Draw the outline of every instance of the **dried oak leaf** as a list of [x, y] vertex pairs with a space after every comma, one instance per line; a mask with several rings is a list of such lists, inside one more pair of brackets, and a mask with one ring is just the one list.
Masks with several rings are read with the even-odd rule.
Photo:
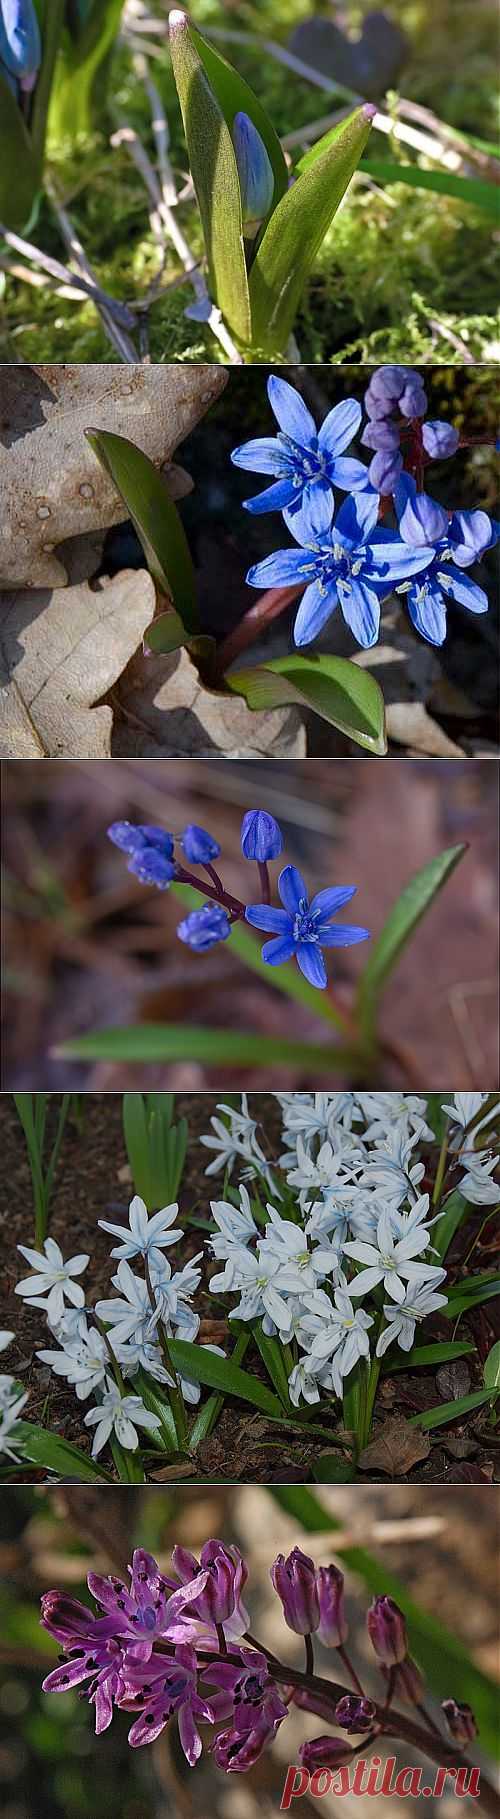
[[3, 615], [0, 620], [0, 711], [2, 726], [2, 758], [101, 758], [110, 756], [113, 715], [111, 705], [94, 706], [116, 682], [139, 644], [154, 613], [155, 593], [153, 582], [147, 571], [124, 571], [93, 591], [87, 582], [49, 594], [41, 592], [35, 602], [32, 592], [6, 595]]
[[119, 523], [128, 515], [113, 483], [103, 471], [84, 434], [88, 427], [111, 430], [134, 442], [159, 467], [166, 467], [165, 484], [175, 497], [185, 485], [176, 468], [168, 470], [174, 450], [193, 429], [226, 385], [228, 376], [223, 369], [203, 364], [187, 367], [115, 367], [19, 366], [3, 367], [0, 383], [0, 479], [2, 495], [2, 518], [0, 524], [0, 586], [30, 588], [63, 587], [67, 580], [64, 552], [54, 553], [65, 540]]
[[250, 710], [242, 698], [215, 692], [203, 686], [197, 670], [185, 648], [167, 656], [156, 657], [137, 651], [113, 696], [115, 719], [112, 752], [114, 757], [207, 756], [304, 758], [306, 752], [305, 731], [298, 711], [292, 705], [259, 712]]
[[430, 1438], [420, 1428], [409, 1423], [404, 1417], [397, 1415], [387, 1420], [361, 1454], [359, 1460], [359, 1468], [364, 1471], [380, 1471], [391, 1478], [403, 1476], [411, 1470], [413, 1466], [429, 1457], [430, 1447]]

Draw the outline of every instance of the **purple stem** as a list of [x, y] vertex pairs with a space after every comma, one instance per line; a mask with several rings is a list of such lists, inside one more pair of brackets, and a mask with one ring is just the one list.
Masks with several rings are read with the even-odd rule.
[[265, 904], [271, 904], [271, 887], [267, 862], [262, 862], [258, 861], [258, 868], [263, 900]]

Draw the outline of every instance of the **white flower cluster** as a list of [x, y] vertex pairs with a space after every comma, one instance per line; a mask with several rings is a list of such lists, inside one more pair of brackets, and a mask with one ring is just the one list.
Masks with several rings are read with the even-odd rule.
[[[158, 1328], [169, 1338], [196, 1339], [201, 1321], [189, 1302], [200, 1282], [202, 1252], [180, 1270], [173, 1271], [164, 1251], [185, 1235], [175, 1224], [178, 1205], [167, 1206], [149, 1218], [145, 1203], [136, 1195], [130, 1205], [128, 1227], [101, 1220], [99, 1226], [119, 1240], [110, 1253], [119, 1263], [112, 1282], [117, 1294], [97, 1302], [94, 1314], [86, 1309], [84, 1291], [75, 1278], [81, 1276], [89, 1261], [88, 1255], [78, 1255], [65, 1263], [58, 1244], [48, 1237], [41, 1252], [18, 1246], [35, 1273], [18, 1282], [16, 1292], [31, 1306], [43, 1308], [57, 1348], [40, 1350], [36, 1356], [56, 1374], [66, 1379], [82, 1402], [92, 1395], [98, 1399], [84, 1417], [85, 1425], [95, 1430], [91, 1455], [95, 1458], [114, 1433], [122, 1446], [133, 1451], [138, 1447], [138, 1427], [153, 1433], [161, 1424], [159, 1416], [148, 1409], [140, 1395], [124, 1393], [119, 1380], [133, 1380], [140, 1368], [155, 1381], [171, 1389], [175, 1381], [166, 1368]], [[200, 1385], [190, 1378], [179, 1379], [185, 1402], [196, 1403], [200, 1396]], [[144, 1276], [135, 1275], [129, 1261], [143, 1259]], [[115, 1376], [114, 1361], [119, 1368]]]
[[[19, 1439], [16, 1429], [19, 1418], [28, 1398], [27, 1393], [23, 1393], [14, 1377], [7, 1374], [0, 1374], [0, 1459], [2, 1455], [18, 1465], [19, 1461], [17, 1450]], [[0, 1335], [0, 1354], [10, 1346], [15, 1336], [11, 1331], [1, 1330]]]
[[[268, 1202], [263, 1223], [245, 1185], [239, 1187], [239, 1208], [229, 1199], [211, 1203], [217, 1233], [210, 1240], [211, 1253], [225, 1265], [210, 1281], [213, 1294], [230, 1293], [239, 1297], [229, 1317], [246, 1322], [261, 1318], [264, 1332], [293, 1347], [295, 1362], [288, 1378], [291, 1402], [317, 1403], [325, 1390], [342, 1397], [344, 1381], [360, 1357], [369, 1358], [372, 1347], [379, 1358], [395, 1340], [405, 1352], [413, 1346], [416, 1328], [428, 1315], [446, 1304], [447, 1296], [439, 1292], [447, 1271], [432, 1261], [432, 1218], [428, 1193], [420, 1191], [426, 1168], [419, 1149], [435, 1139], [426, 1119], [427, 1100], [411, 1093], [275, 1093], [282, 1109], [285, 1150], [273, 1169], [266, 1161], [266, 1179], [283, 1210]], [[475, 1149], [467, 1131], [488, 1095], [458, 1093], [445, 1109], [458, 1134], [451, 1139], [457, 1186], [466, 1199], [487, 1204], [499, 1196], [491, 1177], [498, 1159]], [[244, 1105], [241, 1115], [223, 1106], [230, 1128], [213, 1119], [214, 1137], [201, 1139], [217, 1150], [220, 1138], [220, 1166], [232, 1166], [237, 1155], [246, 1162], [246, 1175], [263, 1173], [253, 1124]], [[383, 1291], [368, 1311], [358, 1304], [381, 1285]], [[217, 1158], [207, 1172], [216, 1172]]]

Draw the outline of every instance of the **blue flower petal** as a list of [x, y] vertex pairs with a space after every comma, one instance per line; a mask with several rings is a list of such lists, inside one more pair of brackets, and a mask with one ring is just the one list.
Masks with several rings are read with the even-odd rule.
[[407, 595], [408, 612], [415, 629], [433, 646], [439, 647], [445, 642], [447, 627], [446, 604], [442, 593], [432, 580], [423, 590], [416, 582]]
[[245, 509], [253, 515], [258, 515], [269, 511], [278, 510], [282, 511], [288, 506], [292, 504], [297, 495], [297, 491], [291, 479], [281, 479], [254, 497], [243, 502]]
[[247, 906], [245, 910], [245, 919], [253, 926], [266, 932], [284, 935], [290, 932], [290, 920], [285, 910], [269, 905], [259, 904]]
[[313, 917], [318, 919], [318, 931], [323, 922], [327, 923], [333, 915], [349, 901], [356, 892], [357, 886], [347, 887], [328, 887], [316, 893], [310, 904], [310, 913]]
[[265, 437], [253, 439], [237, 447], [231, 454], [231, 460], [233, 464], [246, 470], [281, 475], [286, 464], [284, 451], [276, 438]]
[[489, 603], [486, 593], [463, 571], [457, 568], [452, 564], [446, 563], [438, 573], [437, 578], [446, 593], [450, 594], [458, 603], [474, 613], [481, 614], [488, 610]]
[[296, 950], [296, 958], [299, 968], [310, 984], [319, 989], [325, 989], [327, 982], [326, 969], [321, 950], [316, 943], [301, 943]]
[[380, 530], [373, 533], [368, 545], [367, 553], [373, 565], [373, 572], [369, 575], [374, 584], [385, 580], [388, 585], [401, 581], [425, 570], [435, 558], [435, 550], [430, 546], [412, 547], [401, 540], [396, 532], [389, 530]]
[[371, 648], [378, 639], [380, 620], [380, 606], [377, 592], [359, 577], [352, 578], [348, 588], [343, 583], [339, 583], [339, 597], [344, 619], [358, 642], [364, 648]]
[[370, 932], [366, 928], [355, 925], [335, 925], [321, 930], [320, 935], [321, 945], [327, 947], [346, 947], [370, 938]]
[[342, 454], [358, 431], [361, 420], [362, 411], [359, 402], [353, 399], [346, 399], [337, 405], [330, 411], [325, 419], [319, 432], [318, 441], [319, 448], [323, 454], [327, 454], [331, 457]]
[[379, 497], [374, 488], [350, 496], [343, 502], [338, 513], [334, 529], [348, 545], [356, 548], [364, 543], [365, 539], [377, 524], [379, 509]]
[[304, 586], [314, 572], [315, 562], [313, 554], [309, 560], [304, 549], [285, 549], [274, 553], [251, 567], [246, 576], [247, 583], [253, 586], [265, 588], [279, 586], [299, 585], [302, 578]]
[[407, 499], [400, 515], [398, 508], [398, 488], [396, 494], [396, 508], [398, 512], [400, 534], [407, 543], [413, 546], [433, 545], [447, 535], [449, 523], [448, 511], [429, 495], [423, 492], [414, 494], [412, 498]]
[[286, 381], [273, 374], [268, 379], [267, 392], [272, 409], [282, 431], [304, 447], [308, 447], [312, 442], [316, 443], [317, 434], [315, 422], [297, 390]]
[[453, 515], [449, 529], [450, 537], [454, 550], [454, 559], [459, 567], [467, 567], [482, 554], [493, 543], [494, 527], [491, 518], [483, 511], [479, 509], [470, 511], [458, 512]]
[[316, 482], [306, 485], [299, 508], [284, 511], [284, 520], [296, 540], [306, 548], [320, 544], [324, 538], [328, 538], [333, 519], [334, 503], [332, 492], [328, 483], [320, 485]]
[[278, 890], [280, 898], [289, 916], [295, 916], [301, 904], [308, 902], [307, 889], [303, 877], [295, 866], [288, 864], [281, 872], [278, 879]]
[[361, 462], [355, 458], [341, 456], [335, 459], [330, 470], [331, 483], [342, 490], [349, 491], [365, 490], [369, 485], [368, 468]]
[[337, 583], [333, 582], [326, 587], [318, 582], [313, 582], [306, 589], [299, 607], [294, 626], [294, 642], [296, 647], [306, 646], [317, 636], [334, 611], [338, 603]]
[[264, 944], [261, 953], [261, 957], [268, 963], [272, 965], [278, 965], [289, 961], [293, 956], [296, 950], [296, 945], [291, 935], [278, 937]]

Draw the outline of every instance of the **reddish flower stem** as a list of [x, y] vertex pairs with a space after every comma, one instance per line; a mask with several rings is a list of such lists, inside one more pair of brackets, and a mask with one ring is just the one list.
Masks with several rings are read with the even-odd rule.
[[238, 625], [221, 644], [217, 653], [214, 681], [222, 681], [227, 670], [242, 653], [254, 643], [262, 631], [275, 619], [283, 613], [287, 608], [304, 590], [305, 583], [295, 586], [267, 590], [248, 611]]

